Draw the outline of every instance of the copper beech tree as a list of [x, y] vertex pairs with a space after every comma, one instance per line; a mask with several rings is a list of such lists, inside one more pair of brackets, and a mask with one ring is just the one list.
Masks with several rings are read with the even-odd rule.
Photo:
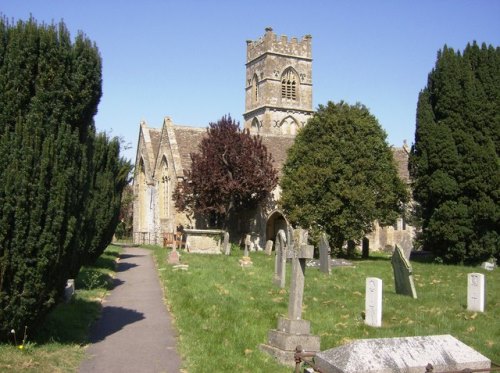
[[207, 135], [200, 143], [198, 153], [191, 153], [192, 164], [187, 176], [178, 184], [174, 194], [176, 208], [191, 215], [198, 214], [206, 218], [212, 227], [227, 228], [230, 220], [246, 209], [254, 208], [268, 197], [277, 184], [278, 180], [277, 172], [273, 166], [272, 156], [268, 153], [259, 136], [253, 136], [246, 130], [240, 130], [239, 124], [228, 115], [223, 117], [217, 123], [210, 123], [207, 129]]

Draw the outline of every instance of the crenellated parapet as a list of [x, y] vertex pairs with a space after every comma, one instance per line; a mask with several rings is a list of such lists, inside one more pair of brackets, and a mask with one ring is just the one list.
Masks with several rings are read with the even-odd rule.
[[271, 53], [308, 59], [312, 59], [311, 41], [312, 37], [309, 35], [305, 35], [300, 41], [295, 37], [293, 37], [289, 40], [287, 36], [283, 35], [279, 37], [275, 34], [273, 32], [272, 28], [268, 27], [264, 36], [254, 41], [250, 40], [247, 41], [247, 63], [252, 61], [266, 53]]

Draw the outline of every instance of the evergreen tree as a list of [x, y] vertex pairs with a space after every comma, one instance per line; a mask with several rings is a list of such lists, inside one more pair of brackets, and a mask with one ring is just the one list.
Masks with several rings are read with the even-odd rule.
[[373, 221], [378, 220], [381, 225], [393, 224], [407, 198], [406, 188], [398, 176], [392, 153], [386, 142], [386, 135], [374, 116], [361, 103], [351, 106], [343, 102], [336, 104], [330, 102], [325, 106], [320, 105], [318, 110], [296, 137], [295, 143], [289, 150], [286, 162], [283, 169], [281, 204], [287, 216], [292, 223], [312, 230], [313, 236], [320, 231], [329, 234], [333, 246], [339, 251], [347, 240], [360, 241], [365, 235], [373, 230]]
[[76, 273], [84, 261], [95, 258], [109, 240], [116, 225], [120, 198], [130, 165], [119, 158], [119, 143], [100, 134], [96, 137], [93, 119], [101, 96], [101, 60], [97, 47], [82, 34], [78, 35], [73, 44], [65, 25], [39, 25], [32, 19], [12, 25], [3, 18], [0, 23], [0, 340], [6, 339], [11, 328], [21, 332], [26, 325], [32, 331], [62, 295], [66, 280]]
[[174, 196], [177, 209], [193, 214], [199, 214], [209, 219], [213, 225], [224, 228], [228, 227], [230, 217], [246, 209], [255, 207], [267, 198], [277, 184], [277, 173], [272, 164], [272, 160], [259, 136], [251, 136], [248, 131], [240, 131], [238, 123], [232, 120], [230, 116], [225, 116], [216, 123], [210, 123], [206, 136], [199, 145], [199, 152], [191, 154], [192, 165], [188, 177], [178, 184]]
[[500, 210], [499, 206], [500, 174], [498, 153], [500, 144], [500, 49], [483, 44], [480, 48], [475, 42], [461, 53], [445, 46], [438, 54], [435, 68], [429, 74], [427, 85], [419, 95], [416, 124], [415, 141], [410, 160], [410, 172], [414, 180], [414, 198], [418, 203], [418, 216], [421, 220], [422, 232], [420, 239], [423, 247], [449, 263], [476, 262], [500, 255]]

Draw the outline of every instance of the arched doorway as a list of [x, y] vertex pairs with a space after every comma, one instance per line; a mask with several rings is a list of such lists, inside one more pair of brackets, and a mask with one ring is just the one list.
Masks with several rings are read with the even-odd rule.
[[282, 229], [286, 232], [289, 224], [283, 213], [279, 210], [275, 210], [268, 216], [266, 224], [266, 241], [270, 240], [274, 241], [279, 230]]

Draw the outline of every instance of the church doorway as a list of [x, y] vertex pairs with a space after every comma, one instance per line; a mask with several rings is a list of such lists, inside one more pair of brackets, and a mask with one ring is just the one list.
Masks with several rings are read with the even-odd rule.
[[287, 233], [287, 228], [289, 224], [284, 215], [281, 211], [275, 210], [268, 216], [266, 224], [266, 241], [271, 240], [274, 242], [277, 234], [280, 229], [283, 229]]

